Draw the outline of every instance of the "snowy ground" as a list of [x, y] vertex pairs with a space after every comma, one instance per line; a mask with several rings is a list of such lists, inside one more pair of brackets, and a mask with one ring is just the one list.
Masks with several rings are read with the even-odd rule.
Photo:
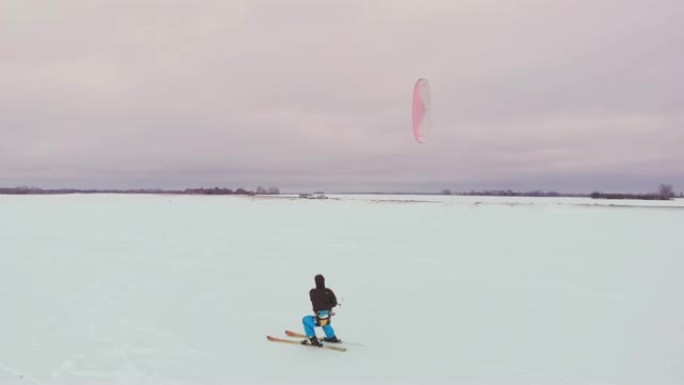
[[[0, 384], [204, 384], [289, 383], [610, 384], [684, 384], [684, 278], [684, 202], [603, 202], [586, 199], [447, 197], [338, 196], [330, 200], [271, 198], [123, 195], [69, 195], [61, 196], [0, 196]], [[333, 322], [341, 338], [353, 343], [345, 353], [267, 342], [266, 334], [281, 336], [285, 328], [301, 330], [300, 318], [309, 312], [308, 293], [316, 273], [322, 273], [343, 302]]]

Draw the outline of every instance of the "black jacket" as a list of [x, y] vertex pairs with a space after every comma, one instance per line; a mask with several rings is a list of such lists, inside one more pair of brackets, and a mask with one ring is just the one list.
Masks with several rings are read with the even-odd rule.
[[310, 290], [310, 297], [312, 304], [314, 313], [320, 310], [326, 310], [331, 311], [338, 304], [336, 297], [334, 293], [331, 289], [324, 287], [318, 287]]

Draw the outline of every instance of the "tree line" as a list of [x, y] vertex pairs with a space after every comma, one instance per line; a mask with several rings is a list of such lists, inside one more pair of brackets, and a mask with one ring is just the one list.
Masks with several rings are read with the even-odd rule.
[[[677, 196], [673, 190], [673, 186], [666, 184], [661, 184], [659, 188], [658, 192], [642, 194], [634, 194], [612, 193], [603, 193], [595, 191], [590, 196], [591, 198], [596, 199], [628, 199], [651, 200], [671, 200]], [[680, 193], [678, 197], [684, 197], [684, 194]]]
[[546, 191], [536, 190], [524, 192], [518, 192], [511, 190], [494, 190], [476, 191], [453, 193], [448, 188], [441, 191], [442, 195], [484, 196], [509, 196], [532, 197], [589, 197], [595, 199], [626, 199], [649, 200], [669, 200], [677, 197], [684, 198], [684, 193], [681, 192], [677, 195], [674, 191], [672, 185], [666, 184], [661, 184], [657, 192], [640, 194], [626, 193], [606, 193], [595, 191], [590, 194], [572, 193], [561, 193], [553, 191]]
[[173, 194], [196, 195], [247, 195], [251, 196], [258, 195], [275, 195], [280, 194], [279, 188], [274, 186], [267, 188], [261, 186], [257, 187], [256, 191], [242, 188], [233, 189], [222, 187], [215, 187], [207, 188], [203, 187], [197, 188], [187, 188], [182, 190], [176, 189], [75, 189], [71, 188], [49, 189], [44, 189], [39, 187], [27, 186], [19, 186], [15, 187], [0, 188], [0, 194], [17, 195], [39, 195], [62, 194], [96, 194], [100, 193], [117, 194]]

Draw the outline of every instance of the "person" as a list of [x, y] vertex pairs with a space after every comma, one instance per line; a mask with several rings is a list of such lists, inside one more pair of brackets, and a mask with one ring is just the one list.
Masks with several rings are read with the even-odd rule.
[[302, 344], [310, 344], [316, 346], [322, 346], [322, 342], [318, 340], [315, 331], [315, 327], [321, 327], [326, 335], [321, 341], [337, 343], [342, 342], [337, 336], [331, 324], [331, 319], [334, 314], [333, 310], [338, 304], [337, 299], [333, 291], [329, 288], [325, 287], [325, 279], [323, 275], [319, 274], [314, 277], [316, 287], [310, 290], [309, 295], [312, 304], [314, 315], [307, 315], [302, 319], [305, 333], [308, 339], [302, 340]]

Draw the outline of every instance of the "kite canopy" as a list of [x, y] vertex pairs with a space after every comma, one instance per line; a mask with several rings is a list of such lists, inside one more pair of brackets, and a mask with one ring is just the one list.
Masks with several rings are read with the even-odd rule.
[[415, 139], [419, 143], [423, 143], [427, 134], [430, 132], [431, 112], [429, 82], [425, 79], [422, 78], [417, 80], [414, 87], [412, 108], [413, 114], [413, 131]]

